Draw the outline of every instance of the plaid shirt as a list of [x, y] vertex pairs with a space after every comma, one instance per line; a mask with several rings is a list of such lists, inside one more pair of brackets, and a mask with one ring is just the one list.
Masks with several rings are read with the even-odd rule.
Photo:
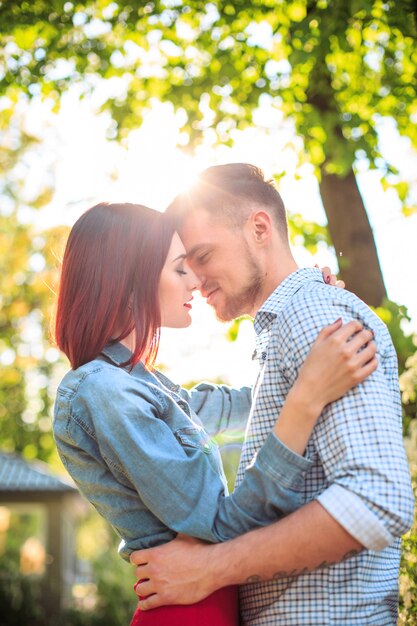
[[401, 414], [396, 355], [386, 327], [366, 305], [350, 292], [325, 285], [320, 270], [302, 269], [292, 274], [283, 281], [262, 306], [255, 319], [256, 355], [260, 362], [260, 371], [254, 391], [254, 398], [236, 484], [242, 479], [246, 467], [262, 445], [271, 429], [300, 368], [321, 328], [341, 317], [346, 322], [355, 318], [374, 331], [378, 349], [379, 367], [367, 380], [327, 407], [319, 419], [305, 453], [314, 461], [306, 476], [304, 496], [304, 503], [316, 500], [354, 537], [367, 548], [351, 559], [330, 567], [295, 577], [241, 586], [241, 610], [245, 625], [320, 626], [395, 626], [397, 619], [400, 537], [411, 526], [413, 514], [413, 499], [408, 468], [402, 441]]

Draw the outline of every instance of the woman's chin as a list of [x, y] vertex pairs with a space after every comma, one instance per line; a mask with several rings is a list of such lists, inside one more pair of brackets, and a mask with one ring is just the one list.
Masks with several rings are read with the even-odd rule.
[[180, 329], [189, 327], [192, 323], [192, 319], [190, 315], [187, 315], [187, 317], [181, 320], [177, 320], [174, 322], [161, 323], [161, 327], [162, 327], [174, 329]]
[[188, 315], [188, 319], [183, 322], [185, 323], [181, 326], [178, 327], [180, 328], [185, 328], [189, 327], [192, 323], [192, 319], [190, 315]]

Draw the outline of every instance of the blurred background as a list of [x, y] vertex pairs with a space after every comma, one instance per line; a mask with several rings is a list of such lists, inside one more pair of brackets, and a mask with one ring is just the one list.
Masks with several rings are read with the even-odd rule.
[[[68, 364], [56, 349], [50, 330], [60, 261], [69, 228], [83, 211], [99, 201], [137, 202], [163, 210], [176, 193], [191, 183], [198, 171], [214, 164], [246, 161], [261, 167], [276, 183], [287, 207], [293, 251], [300, 266], [327, 265], [388, 324], [398, 354], [404, 414], [404, 434], [414, 480], [417, 476], [416, 392], [417, 388], [417, 264], [417, 16], [415, 3], [404, 0], [324, 0], [187, 2], [179, 0], [140, 2], [36, 0], [0, 3], [0, 493], [0, 624], [46, 626], [59, 617], [63, 625], [127, 624], [135, 604], [132, 568], [117, 556], [117, 537], [74, 490], [58, 459], [50, 429], [55, 390]], [[252, 321], [242, 320], [226, 325], [218, 323], [202, 299], [197, 297], [190, 329], [163, 332], [159, 366], [177, 382], [188, 386], [205, 379], [237, 385], [251, 384], [256, 376]], [[417, 525], [404, 539], [399, 624], [417, 625]], [[231, 488], [243, 433], [220, 439]]]

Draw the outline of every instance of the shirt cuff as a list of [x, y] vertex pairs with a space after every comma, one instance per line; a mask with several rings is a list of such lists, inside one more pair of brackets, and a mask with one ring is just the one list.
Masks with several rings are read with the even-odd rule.
[[377, 551], [382, 550], [393, 542], [394, 537], [386, 528], [377, 516], [370, 510], [359, 496], [345, 488], [337, 484], [332, 484], [329, 488], [316, 498], [317, 500], [340, 525], [367, 549]]
[[289, 448], [271, 431], [256, 457], [256, 463], [265, 474], [282, 485], [296, 491], [303, 489], [305, 484], [305, 476], [312, 464], [311, 460], [296, 453]]

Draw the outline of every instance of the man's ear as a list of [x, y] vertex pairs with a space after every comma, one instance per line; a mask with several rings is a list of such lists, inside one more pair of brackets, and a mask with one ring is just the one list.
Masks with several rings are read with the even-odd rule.
[[273, 226], [272, 221], [272, 217], [267, 211], [259, 210], [252, 213], [248, 221], [250, 226], [252, 236], [257, 244], [262, 244], [266, 242], [270, 239]]

